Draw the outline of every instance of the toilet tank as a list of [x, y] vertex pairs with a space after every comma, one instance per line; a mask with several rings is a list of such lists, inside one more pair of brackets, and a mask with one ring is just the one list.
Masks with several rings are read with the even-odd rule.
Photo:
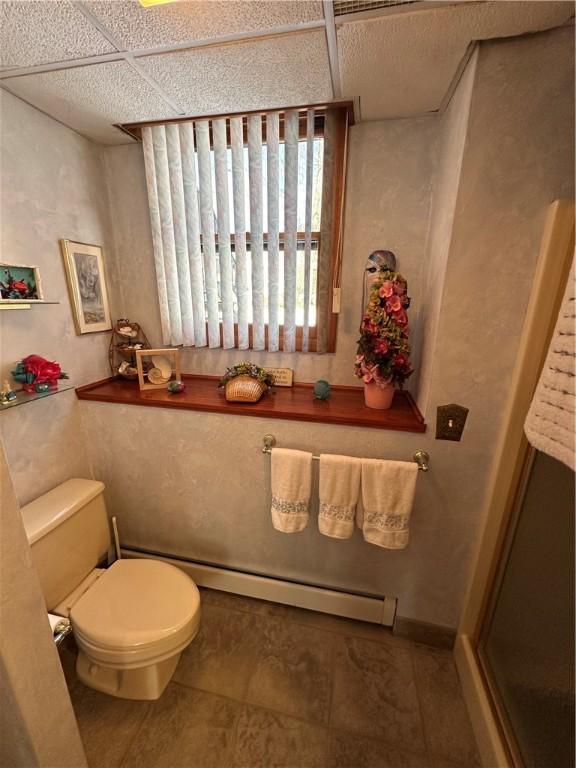
[[39, 577], [47, 608], [50, 611], [78, 586], [89, 573], [106, 559], [110, 545], [110, 530], [103, 496], [104, 484], [98, 481], [83, 479], [70, 479], [21, 508], [21, 512], [33, 558]]

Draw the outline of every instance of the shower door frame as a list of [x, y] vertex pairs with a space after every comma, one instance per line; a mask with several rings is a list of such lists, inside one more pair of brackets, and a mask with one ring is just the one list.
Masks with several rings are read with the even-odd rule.
[[478, 648], [483, 628], [487, 621], [501, 582], [514, 531], [535, 453], [524, 435], [523, 425], [546, 355], [567, 281], [574, 252], [574, 200], [556, 200], [548, 208], [540, 250], [499, 440], [494, 455], [484, 516], [485, 523], [476, 552], [476, 558], [454, 649], [455, 658], [483, 764], [503, 768], [517, 768], [523, 765], [509, 722], [495, 685], [480, 658]]
[[521, 472], [516, 491], [501, 538], [498, 560], [487, 594], [483, 612], [474, 638], [476, 655], [480, 672], [490, 696], [492, 705], [496, 711], [498, 724], [510, 762], [516, 768], [524, 768], [520, 747], [516, 739], [512, 723], [509, 717], [494, 674], [482, 644], [487, 638], [493, 616], [497, 606], [500, 592], [515, 539], [516, 532], [537, 451], [524, 439], [518, 455], [522, 462]]

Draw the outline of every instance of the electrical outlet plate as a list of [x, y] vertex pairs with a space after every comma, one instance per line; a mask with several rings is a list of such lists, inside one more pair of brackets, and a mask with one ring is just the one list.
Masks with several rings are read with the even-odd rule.
[[436, 433], [436, 439], [455, 441], [460, 441], [462, 435], [469, 410], [463, 406], [456, 404], [446, 404], [448, 405], [438, 406], [437, 410]]

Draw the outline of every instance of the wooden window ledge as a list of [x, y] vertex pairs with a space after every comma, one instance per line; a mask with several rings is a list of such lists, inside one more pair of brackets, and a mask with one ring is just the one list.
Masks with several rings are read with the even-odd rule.
[[161, 408], [167, 408], [257, 417], [344, 425], [421, 433], [426, 432], [426, 424], [409, 392], [396, 391], [391, 409], [381, 411], [367, 408], [364, 403], [363, 389], [359, 387], [333, 386], [330, 398], [326, 401], [313, 399], [313, 384], [302, 383], [296, 384], [291, 388], [277, 388], [270, 391], [256, 404], [228, 403], [225, 399], [223, 390], [217, 387], [218, 377], [184, 374], [185, 392], [174, 396], [164, 389], [141, 391], [137, 382], [116, 378], [105, 379], [76, 389], [77, 398], [82, 400]]

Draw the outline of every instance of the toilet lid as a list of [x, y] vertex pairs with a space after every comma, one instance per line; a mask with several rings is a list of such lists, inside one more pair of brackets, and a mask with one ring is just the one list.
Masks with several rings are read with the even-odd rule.
[[142, 559], [123, 559], [115, 562], [73, 606], [70, 615], [73, 627], [93, 643], [105, 648], [132, 649], [169, 639], [187, 627], [199, 611], [200, 597], [196, 585], [185, 573], [173, 566], [159, 561]]

